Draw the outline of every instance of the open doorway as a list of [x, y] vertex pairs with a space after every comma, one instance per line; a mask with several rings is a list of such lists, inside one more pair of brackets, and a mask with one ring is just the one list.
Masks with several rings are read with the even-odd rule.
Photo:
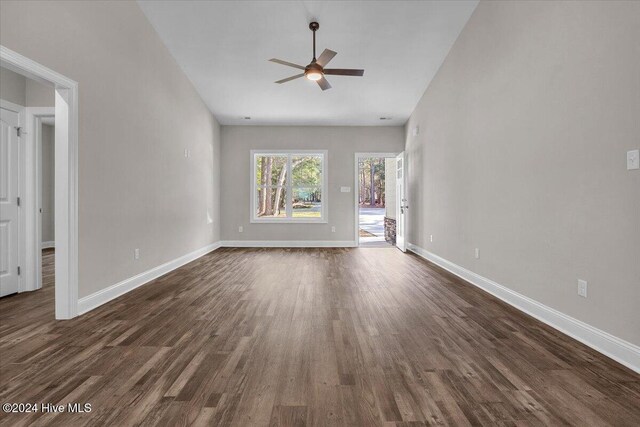
[[[53, 301], [55, 273], [55, 88], [0, 66], [0, 121], [2, 126], [1, 139], [2, 155], [1, 160], [3, 173], [0, 177], [0, 244], [3, 254], [0, 270], [0, 298], [44, 288]], [[27, 258], [33, 258], [33, 262], [27, 263]], [[34, 267], [31, 272], [27, 265]]]
[[395, 153], [358, 153], [356, 157], [356, 225], [358, 246], [367, 247], [390, 247], [396, 244], [396, 191]]
[[35, 139], [37, 164], [36, 168], [36, 201], [40, 204], [36, 206], [36, 235], [41, 244], [37, 266], [36, 279], [40, 288], [47, 292], [53, 292], [55, 287], [55, 122], [54, 107], [41, 107], [35, 108], [27, 107], [27, 115], [33, 122], [34, 134], [26, 137]]
[[[0, 196], [3, 229], [0, 233], [1, 254], [0, 259], [0, 286], [3, 295], [19, 294], [16, 298], [29, 298], [29, 292], [41, 289], [55, 300], [55, 319], [69, 319], [78, 315], [78, 295], [77, 186], [78, 94], [77, 83], [5, 47], [0, 45], [0, 78], [2, 105], [2, 155], [3, 169]], [[45, 246], [55, 246], [55, 255], [41, 252]], [[43, 166], [43, 142], [46, 159]], [[43, 190], [51, 203], [43, 199]], [[47, 217], [43, 225], [42, 213]]]

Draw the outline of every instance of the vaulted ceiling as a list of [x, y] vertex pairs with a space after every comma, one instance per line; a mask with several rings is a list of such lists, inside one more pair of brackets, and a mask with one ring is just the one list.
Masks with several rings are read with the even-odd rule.
[[[137, 2], [170, 51], [221, 124], [300, 125], [403, 125], [435, 74], [476, 6], [478, 1], [218, 1], [211, 2], [172, 1], [142, 1]], [[321, 24], [316, 38], [318, 53], [327, 47], [339, 53], [330, 63], [331, 68], [365, 68], [364, 77], [327, 76], [333, 88], [322, 92], [315, 83], [303, 78], [280, 85], [273, 82], [295, 74], [300, 71], [267, 61], [273, 57], [304, 65], [310, 62], [312, 55], [312, 34], [307, 25], [313, 19]]]

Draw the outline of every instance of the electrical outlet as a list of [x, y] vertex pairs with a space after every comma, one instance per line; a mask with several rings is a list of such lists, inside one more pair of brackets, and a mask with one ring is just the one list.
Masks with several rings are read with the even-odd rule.
[[587, 289], [588, 285], [587, 281], [579, 279], [578, 280], [578, 295], [582, 297], [587, 298]]
[[336, 227], [334, 226], [331, 227], [331, 232], [334, 233], [336, 232]]
[[241, 234], [243, 231], [243, 226], [239, 226], [238, 229], [238, 230]]
[[433, 235], [430, 235], [430, 242], [433, 242]]
[[137, 249], [134, 249], [134, 259], [137, 260], [140, 258], [140, 252], [139, 248], [135, 248]]
[[480, 252], [479, 248], [475, 248], [475, 258], [478, 259], [480, 258]]

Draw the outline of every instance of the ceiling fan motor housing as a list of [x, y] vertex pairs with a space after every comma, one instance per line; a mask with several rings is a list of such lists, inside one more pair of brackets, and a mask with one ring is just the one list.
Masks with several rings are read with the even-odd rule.
[[323, 68], [315, 62], [313, 62], [311, 63], [305, 67], [305, 75], [309, 74], [310, 73], [323, 73]]

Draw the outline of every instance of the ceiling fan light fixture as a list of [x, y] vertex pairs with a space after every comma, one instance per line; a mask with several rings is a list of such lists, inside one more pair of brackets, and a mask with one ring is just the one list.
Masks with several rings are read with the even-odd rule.
[[305, 73], [306, 78], [312, 81], [316, 81], [321, 79], [323, 78], [323, 74], [320, 72], [316, 70], [309, 70], [309, 72]]

